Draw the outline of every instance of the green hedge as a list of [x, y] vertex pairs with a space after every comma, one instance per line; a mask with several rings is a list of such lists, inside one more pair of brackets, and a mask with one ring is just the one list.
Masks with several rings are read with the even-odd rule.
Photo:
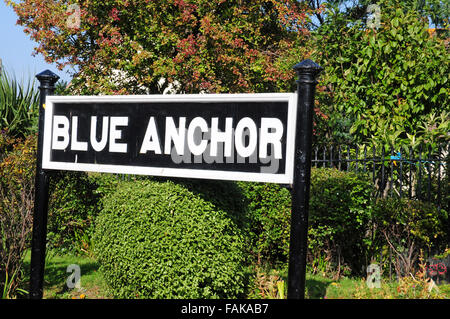
[[[103, 201], [104, 206], [97, 219], [94, 237], [96, 255], [101, 265], [101, 269], [115, 296], [121, 298], [236, 298], [242, 296], [246, 283], [245, 268], [248, 261], [246, 234], [239, 226], [241, 218], [235, 218], [238, 212], [242, 213], [240, 195], [231, 196], [232, 184], [202, 183], [185, 184], [159, 180], [143, 180], [121, 181], [114, 192], [108, 192]], [[202, 192], [202, 188], [208, 192]]]
[[312, 169], [311, 184], [309, 228], [309, 263], [316, 267], [320, 267], [316, 262], [326, 260], [328, 264], [328, 269], [319, 269], [337, 272], [338, 275], [342, 273], [347, 274], [361, 272], [362, 266], [366, 263], [368, 247], [367, 228], [371, 215], [373, 187], [371, 181], [366, 175], [352, 172], [346, 172], [330, 168]]
[[69, 251], [75, 253], [90, 253], [91, 245], [90, 240], [93, 230], [93, 222], [100, 208], [101, 195], [97, 193], [98, 186], [95, 180], [91, 179], [86, 172], [58, 172], [52, 174], [50, 187], [49, 210], [47, 233], [48, 245], [52, 248], [62, 251]]
[[[311, 174], [310, 208], [309, 215], [309, 264], [313, 264], [320, 259], [327, 259], [332, 269], [337, 269], [338, 265], [346, 264], [348, 269], [361, 269], [362, 260], [366, 257], [364, 251], [365, 245], [364, 230], [370, 217], [371, 207], [371, 196], [373, 189], [371, 182], [365, 175], [325, 168], [313, 168]], [[290, 190], [276, 184], [246, 183], [241, 182], [239, 185], [248, 201], [248, 205], [253, 219], [252, 228], [256, 238], [256, 250], [260, 260], [274, 264], [287, 262], [289, 253], [291, 202]]]
[[289, 252], [290, 222], [291, 216], [291, 194], [289, 189], [284, 188], [277, 184], [261, 183], [239, 182], [238, 184], [247, 201], [246, 204], [251, 213], [249, 237], [251, 235], [254, 243], [254, 250], [258, 260], [275, 264], [288, 262]]
[[[444, 210], [438, 210], [434, 204], [413, 200], [393, 198], [374, 200], [374, 188], [370, 177], [364, 174], [341, 171], [329, 168], [313, 168], [311, 172], [311, 183], [308, 240], [308, 265], [313, 272], [325, 272], [330, 275], [364, 275], [366, 266], [374, 259], [379, 260], [381, 250], [383, 254], [383, 262], [386, 262], [388, 244], [382, 231], [388, 236], [398, 252], [405, 252], [411, 248], [407, 241], [414, 242], [414, 253], [416, 262], [420, 248], [426, 253], [434, 251], [442, 251], [446, 247], [448, 235], [448, 213]], [[259, 260], [273, 264], [284, 264], [288, 261], [290, 227], [291, 199], [289, 190], [275, 184], [247, 183], [238, 183], [247, 199], [252, 218], [251, 228], [255, 238], [255, 250], [258, 254]], [[401, 264], [398, 268], [404, 268]]]

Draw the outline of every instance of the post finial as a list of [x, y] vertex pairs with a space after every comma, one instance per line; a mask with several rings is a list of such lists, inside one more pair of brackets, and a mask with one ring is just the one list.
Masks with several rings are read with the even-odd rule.
[[59, 80], [60, 77], [51, 71], [50, 70], [46, 70], [36, 75], [36, 78], [39, 80], [40, 84], [40, 88], [49, 88], [53, 87], [55, 83]]
[[319, 65], [313, 61], [309, 59], [307, 59], [293, 66], [293, 69], [297, 71], [297, 72], [302, 71], [307, 71], [312, 70], [320, 72], [324, 69]]
[[317, 75], [324, 69], [319, 65], [313, 61], [309, 59], [307, 59], [293, 66], [293, 68], [297, 73], [299, 77], [298, 81], [302, 82], [311, 83], [315, 83]]

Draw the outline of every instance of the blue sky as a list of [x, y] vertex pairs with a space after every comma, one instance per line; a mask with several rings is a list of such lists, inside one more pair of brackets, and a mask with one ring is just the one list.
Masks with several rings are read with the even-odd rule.
[[0, 0], [0, 56], [3, 65], [8, 72], [16, 75], [17, 79], [26, 79], [34, 77], [36, 74], [48, 69], [57, 74], [62, 79], [69, 82], [71, 78], [67, 72], [58, 70], [55, 65], [46, 63], [42, 55], [32, 56], [33, 50], [37, 44], [28, 37], [23, 31], [23, 27], [16, 25], [17, 17], [11, 7], [6, 6], [4, 0]]

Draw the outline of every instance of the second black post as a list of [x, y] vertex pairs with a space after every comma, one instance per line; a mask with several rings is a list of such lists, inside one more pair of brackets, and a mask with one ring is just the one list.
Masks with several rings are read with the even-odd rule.
[[312, 135], [314, 104], [315, 89], [317, 82], [316, 78], [322, 68], [314, 62], [309, 59], [297, 64], [293, 67], [296, 71], [298, 75], [297, 86], [297, 95], [298, 93], [296, 128], [295, 147], [294, 172], [292, 192], [292, 206], [289, 259], [288, 284], [288, 288], [287, 299], [304, 299], [305, 295], [307, 242], [308, 226], [310, 184], [312, 144]]

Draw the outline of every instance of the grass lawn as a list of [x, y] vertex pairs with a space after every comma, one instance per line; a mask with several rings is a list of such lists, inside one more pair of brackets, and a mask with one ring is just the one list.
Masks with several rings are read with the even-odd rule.
[[[381, 288], [368, 289], [364, 278], [345, 278], [335, 281], [322, 275], [307, 274], [306, 281], [306, 298], [313, 299], [396, 299], [437, 298], [450, 299], [450, 284], [441, 285], [429, 292], [424, 280], [414, 280], [408, 277], [398, 282], [381, 280]], [[44, 282], [44, 298], [49, 299], [99, 299], [112, 298], [104, 281], [102, 275], [98, 270], [99, 266], [95, 259], [85, 256], [58, 255], [51, 252], [47, 254]], [[272, 299], [286, 297], [287, 270], [282, 271], [270, 270], [258, 270], [253, 283], [248, 294], [248, 299]], [[76, 263], [80, 268], [80, 288], [68, 289], [66, 282], [72, 272], [67, 272], [68, 266]], [[24, 269], [27, 276], [30, 264], [30, 252], [25, 257]], [[25, 277], [25, 282], [29, 281], [29, 277]]]
[[[102, 273], [98, 271], [99, 265], [96, 260], [86, 256], [58, 255], [51, 252], [47, 254], [44, 279], [44, 293], [43, 298], [48, 299], [97, 299], [112, 298], [102, 277]], [[67, 272], [68, 266], [74, 264], [80, 266], [80, 288], [69, 289], [66, 282], [73, 271]], [[28, 270], [30, 266], [30, 255], [29, 251], [25, 258], [24, 270]], [[25, 278], [25, 282], [29, 282], [29, 278]]]

